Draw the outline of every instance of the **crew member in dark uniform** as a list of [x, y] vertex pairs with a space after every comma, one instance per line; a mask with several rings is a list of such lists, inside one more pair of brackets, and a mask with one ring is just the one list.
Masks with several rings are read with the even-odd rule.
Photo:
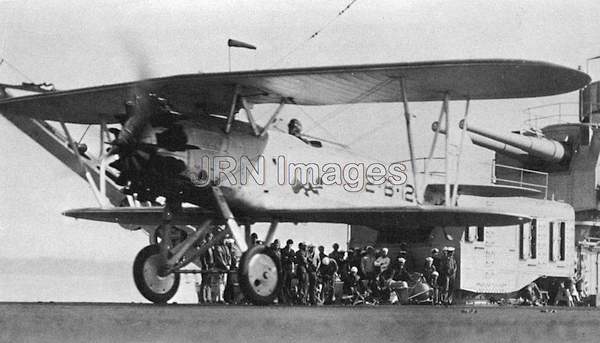
[[364, 301], [364, 298], [362, 294], [364, 292], [360, 276], [358, 274], [358, 268], [355, 266], [351, 267], [347, 278], [344, 282], [343, 287], [343, 292], [345, 296], [349, 296], [351, 302], [355, 304], [361, 301]]
[[[239, 259], [241, 257], [241, 253], [235, 245], [235, 240], [232, 238], [226, 238], [225, 241], [225, 245], [228, 250], [231, 259], [231, 263], [230, 270], [233, 271], [237, 270]], [[235, 298], [234, 286], [237, 282], [237, 273], [233, 272], [228, 275], [225, 288], [224, 301], [228, 303], [235, 303]]]
[[333, 251], [327, 256], [335, 260], [339, 267], [344, 257], [342, 253], [339, 250], [339, 244], [337, 243], [335, 243], [332, 245]]
[[[275, 239], [270, 245], [269, 247], [273, 252], [277, 258], [280, 262], [281, 264], [281, 250], [280, 243], [279, 239]], [[283, 288], [282, 286], [278, 295], [278, 303], [280, 304], [284, 303]]]
[[426, 261], [423, 268], [423, 276], [428, 284], [432, 285], [432, 273], [436, 271], [436, 267], [433, 264], [434, 261], [432, 257], [426, 257], [425, 259]]
[[436, 269], [439, 272], [441, 269], [441, 262], [442, 260], [439, 251], [439, 249], [435, 248], [434, 247], [431, 251], [431, 257], [433, 260], [433, 265]]
[[322, 281], [323, 287], [324, 300], [324, 304], [329, 304], [333, 303], [334, 295], [334, 283], [336, 275], [338, 268], [336, 260], [325, 256], [322, 260], [318, 270], [318, 274]]
[[393, 264], [391, 270], [392, 268], [392, 279], [395, 281], [404, 281], [408, 283], [411, 279], [410, 274], [406, 268], [406, 259], [402, 257], [398, 257], [396, 261]]
[[281, 252], [280, 243], [279, 239], [275, 239], [272, 244], [271, 242], [270, 248], [275, 254], [278, 258], [280, 261], [281, 259]]
[[288, 239], [285, 247], [281, 251], [282, 278], [282, 286], [283, 300], [288, 303], [292, 302], [292, 282], [294, 266], [295, 256], [295, 252], [292, 247], [294, 242], [290, 239]]
[[319, 246], [318, 248], [319, 254], [318, 252], [319, 261], [323, 261], [321, 260], [325, 257], [327, 257], [327, 253], [326, 255], [324, 251], [325, 250], [324, 246]]
[[349, 251], [348, 260], [349, 268], [356, 266], [360, 273], [361, 255], [361, 249], [358, 247], [356, 247], [352, 249], [352, 253], [351, 255]]
[[317, 271], [320, 265], [319, 255], [315, 250], [315, 246], [309, 243], [308, 250], [308, 262], [307, 266], [309, 285], [309, 290], [308, 288], [309, 296], [309, 300], [311, 305], [315, 305], [317, 302]]
[[258, 234], [256, 232], [252, 232], [250, 236], [250, 247], [252, 247], [258, 245], [260, 242], [258, 238]]
[[442, 283], [442, 301], [446, 304], [451, 304], [453, 300], [454, 287], [457, 268], [457, 263], [453, 255], [454, 251], [454, 247], [448, 247], [446, 251], [446, 257], [443, 261], [441, 266], [443, 278]]
[[228, 276], [232, 261], [230, 250], [225, 244], [225, 242], [221, 245], [216, 245], [214, 248], [214, 260], [215, 268], [220, 272], [214, 277], [218, 278], [218, 286], [219, 292], [217, 295], [217, 303], [225, 303], [225, 287], [227, 283]]
[[[213, 277], [212, 273], [214, 268], [214, 247], [209, 247], [203, 255], [201, 259], [201, 263], [203, 272], [202, 274], [201, 289], [202, 295], [201, 297], [202, 303], [211, 303], [213, 298], [211, 290], [211, 285]], [[203, 244], [208, 244], [213, 238], [212, 231], [206, 234]]]
[[348, 273], [348, 269], [347, 264], [344, 258], [344, 252], [340, 251], [339, 250], [339, 245], [338, 243], [334, 243], [332, 247], [333, 251], [329, 254], [328, 258], [335, 260], [338, 267], [338, 273], [343, 281]]
[[296, 253], [295, 262], [297, 266], [296, 269], [296, 275], [298, 279], [299, 299], [300, 304], [308, 304], [309, 286], [309, 279], [307, 267], [308, 267], [308, 253], [306, 249], [306, 245], [301, 242], [298, 247], [299, 249]]
[[432, 291], [431, 295], [432, 297], [432, 304], [437, 306], [440, 302], [439, 295], [439, 287], [440, 289], [439, 283], [439, 279], [438, 281], [439, 274], [437, 271], [433, 271], [431, 275], [430, 284]]

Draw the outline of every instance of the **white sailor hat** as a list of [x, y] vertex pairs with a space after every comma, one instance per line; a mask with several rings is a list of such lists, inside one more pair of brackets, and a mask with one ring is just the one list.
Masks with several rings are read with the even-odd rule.
[[453, 247], [447, 247], [447, 251], [452, 252], [456, 251], [455, 250], [455, 248]]
[[403, 263], [407, 262], [406, 261], [406, 259], [401, 257], [401, 258], [398, 259], [398, 262]]

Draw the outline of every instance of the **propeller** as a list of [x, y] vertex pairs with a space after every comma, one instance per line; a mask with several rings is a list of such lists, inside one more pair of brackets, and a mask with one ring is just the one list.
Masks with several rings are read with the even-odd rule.
[[118, 155], [119, 159], [109, 165], [121, 172], [116, 182], [122, 186], [126, 186], [126, 193], [129, 188], [135, 188], [135, 183], [146, 169], [151, 158], [156, 152], [156, 147], [142, 142], [141, 139], [145, 129], [151, 124], [151, 119], [155, 111], [152, 101], [152, 95], [148, 89], [149, 85], [143, 81], [151, 77], [151, 72], [145, 50], [139, 41], [132, 38], [134, 34], [121, 32], [119, 36], [123, 50], [133, 64], [138, 82], [135, 82], [131, 91], [132, 97], [124, 103], [125, 115], [121, 119], [121, 129], [113, 128], [108, 129], [115, 137], [109, 144], [108, 156]]
[[118, 155], [119, 159], [109, 165], [120, 171], [120, 175], [116, 181], [121, 186], [129, 186], [143, 175], [144, 171], [148, 169], [148, 165], [153, 155], [156, 154], [157, 147], [151, 144], [144, 143], [141, 139], [144, 131], [150, 123], [154, 111], [150, 103], [149, 96], [136, 96], [134, 100], [127, 101], [125, 104], [125, 110], [127, 119], [120, 130], [114, 129], [109, 131], [115, 135], [115, 139], [109, 143], [111, 147], [108, 152], [108, 156]]
[[[118, 155], [118, 159], [109, 165], [120, 171], [116, 183], [125, 187], [124, 191], [127, 195], [136, 193], [139, 201], [153, 201], [164, 193], [173, 191], [178, 194], [180, 188], [169, 183], [178, 178], [178, 174], [186, 169], [185, 163], [172, 157], [162, 156], [157, 153], [160, 148], [173, 151], [183, 151], [194, 147], [186, 144], [187, 139], [180, 125], [175, 124], [178, 116], [166, 100], [146, 91], [143, 95], [138, 95], [133, 99], [125, 103], [126, 119], [121, 129], [112, 128], [110, 131], [115, 137], [109, 144], [108, 156]], [[166, 127], [165, 131], [157, 135], [156, 144], [147, 143], [143, 140], [145, 133], [149, 126], [157, 126]]]
[[[180, 196], [189, 180], [180, 175], [187, 168], [184, 162], [175, 158], [158, 154], [159, 149], [174, 151], [181, 151], [198, 148], [187, 144], [187, 138], [181, 125], [177, 124], [178, 120], [188, 118], [176, 111], [167, 99], [161, 97], [153, 92], [152, 84], [146, 80], [151, 76], [146, 57], [140, 44], [134, 41], [123, 41], [125, 50], [135, 62], [138, 79], [131, 90], [131, 99], [125, 102], [125, 115], [122, 119], [122, 125], [121, 129], [112, 128], [108, 130], [116, 137], [109, 144], [108, 156], [118, 155], [118, 159], [109, 165], [121, 172], [115, 183], [125, 187], [124, 192], [130, 194], [136, 193], [140, 201], [154, 201], [158, 196], [173, 197]], [[156, 145], [144, 142], [144, 137], [149, 127], [165, 127], [164, 131], [156, 134]]]

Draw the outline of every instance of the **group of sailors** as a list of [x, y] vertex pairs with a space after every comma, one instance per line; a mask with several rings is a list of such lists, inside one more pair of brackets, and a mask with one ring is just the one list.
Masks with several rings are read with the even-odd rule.
[[577, 278], [573, 277], [571, 278], [561, 279], [547, 287], [549, 289], [555, 289], [555, 292], [552, 297], [535, 282], [530, 283], [526, 287], [522, 289], [519, 295], [521, 301], [521, 305], [538, 306], [546, 305], [563, 306], [571, 307], [581, 305], [585, 305], [585, 300], [588, 296], [584, 286], [584, 279], [581, 277]]
[[[331, 251], [326, 254], [325, 247], [303, 242], [294, 245], [294, 240], [288, 239], [284, 247], [277, 238], [269, 247], [280, 260], [282, 272], [281, 288], [277, 298], [277, 303], [304, 305], [330, 304], [338, 300], [350, 302], [394, 303], [398, 301], [397, 288], [409, 288], [417, 283], [427, 283], [431, 302], [435, 304], [448, 304], [452, 303], [457, 267], [453, 247], [446, 247], [440, 252], [438, 248], [431, 249], [431, 254], [422, 261], [415, 261], [409, 252], [407, 244], [401, 244], [399, 253], [392, 258], [387, 248], [376, 249], [371, 246], [350, 248], [347, 252], [340, 250], [339, 244], [333, 243]], [[237, 282], [236, 272], [241, 256], [241, 252], [232, 238], [225, 238], [223, 241], [209, 248], [199, 259], [202, 280], [195, 283], [199, 303], [236, 303], [243, 302], [234, 286]], [[342, 289], [343, 293], [342, 299], [335, 299], [335, 282], [343, 283]], [[254, 232], [250, 238], [250, 245], [263, 244]], [[213, 240], [213, 234], [208, 232], [202, 244]]]
[[377, 303], [398, 303], [397, 289], [409, 287], [421, 282], [428, 284], [427, 291], [431, 302], [448, 304], [452, 302], [457, 265], [454, 255], [454, 247], [445, 247], [442, 254], [437, 248], [432, 249], [430, 256], [420, 263], [413, 260], [405, 244], [401, 246], [400, 252], [392, 259], [387, 248], [376, 249], [370, 245], [364, 248], [355, 247], [346, 252], [340, 250], [337, 243], [333, 244], [332, 251], [326, 254], [324, 246], [317, 246], [301, 241], [294, 252], [294, 243], [290, 238], [282, 249], [276, 241], [270, 246], [280, 258], [283, 275], [283, 281], [278, 303], [312, 305], [321, 303], [328, 304], [335, 302], [334, 285], [336, 281], [343, 282], [343, 299], [350, 303], [364, 302]]
[[[233, 303], [235, 297], [234, 293], [235, 273], [230, 273], [237, 269], [241, 256], [241, 252], [234, 243], [234, 238], [225, 238], [223, 241], [209, 248], [199, 259], [200, 268], [202, 272], [200, 281], [197, 281], [195, 285], [199, 303]], [[213, 233], [209, 232], [201, 243], [201, 245], [205, 244], [213, 239]]]
[[[330, 252], [326, 253], [324, 246], [318, 246], [302, 241], [295, 246], [290, 238], [282, 248], [280, 242], [277, 238], [269, 247], [280, 260], [282, 272], [282, 279], [280, 291], [277, 298], [279, 304], [309, 305], [341, 303], [395, 303], [400, 301], [399, 290], [414, 290], [413, 294], [419, 295], [419, 291], [426, 292], [427, 300], [434, 304], [451, 304], [453, 300], [457, 267], [453, 247], [433, 248], [429, 256], [420, 261], [414, 259], [406, 243], [400, 244], [400, 251], [392, 258], [387, 248], [376, 249], [372, 246], [350, 248], [347, 252], [340, 250], [339, 244], [334, 243]], [[227, 238], [210, 248], [198, 259], [201, 270], [201, 281], [196, 281], [196, 290], [199, 303], [244, 303], [240, 293], [234, 289], [237, 282], [237, 269], [242, 254], [232, 238]], [[521, 291], [520, 296], [524, 305], [540, 305], [550, 303], [557, 305], [573, 306], [579, 304], [586, 296], [583, 285], [584, 280], [575, 278], [547, 286], [548, 289], [556, 289], [548, 300], [548, 292], [542, 290], [534, 281]], [[342, 299], [336, 299], [335, 283], [342, 283]], [[254, 232], [250, 238], [250, 245], [263, 244]], [[208, 233], [201, 245], [213, 240], [213, 233]]]

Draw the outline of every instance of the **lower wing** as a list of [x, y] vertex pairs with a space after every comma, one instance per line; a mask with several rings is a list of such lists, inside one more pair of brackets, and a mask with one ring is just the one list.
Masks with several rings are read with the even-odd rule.
[[[306, 222], [339, 223], [372, 226], [390, 226], [394, 225], [402, 227], [409, 226], [503, 226], [523, 223], [531, 221], [530, 217], [522, 214], [501, 212], [486, 208], [453, 207], [435, 206], [411, 206], [409, 207], [365, 207], [322, 209], [284, 210], [259, 210], [235, 213], [237, 221], [250, 223], [259, 222]], [[120, 207], [107, 209], [97, 208], [91, 208], [75, 209], [64, 212], [64, 215], [75, 218], [123, 224], [146, 225], [158, 225], [162, 222], [163, 207]], [[176, 225], [189, 225], [200, 224], [207, 218], [214, 218], [217, 223], [224, 221], [218, 212], [197, 207], [190, 207], [173, 213], [172, 223]]]

